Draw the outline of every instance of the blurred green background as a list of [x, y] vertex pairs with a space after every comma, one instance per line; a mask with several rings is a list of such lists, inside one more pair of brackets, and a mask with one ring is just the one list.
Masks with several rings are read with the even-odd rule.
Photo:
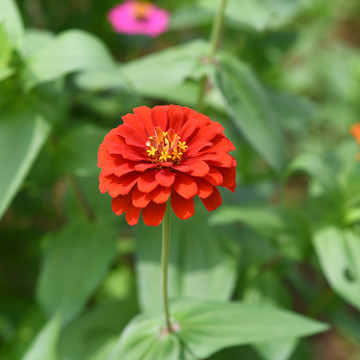
[[[97, 149], [106, 133], [121, 123], [121, 117], [137, 106], [174, 103], [200, 110], [221, 123], [237, 148], [233, 155], [238, 161], [237, 189], [235, 195], [223, 191], [223, 206], [212, 214], [203, 212], [199, 203], [194, 218], [186, 222], [174, 221], [170, 279], [173, 296], [187, 296], [225, 301], [230, 299], [285, 308], [330, 324], [332, 330], [307, 340], [287, 339], [283, 342], [253, 344], [220, 351], [208, 359], [319, 360], [354, 360], [360, 358], [360, 193], [358, 145], [349, 134], [349, 127], [360, 120], [360, 4], [358, 0], [228, 0], [220, 51], [208, 62], [210, 32], [219, 1], [158, 1], [157, 5], [171, 12], [171, 29], [157, 38], [114, 33], [105, 16], [115, 1], [65, 0], [35, 0], [17, 1], [18, 13], [9, 0], [0, 1], [0, 360], [88, 360], [104, 359], [127, 322], [142, 309], [156, 307], [159, 300], [159, 229], [128, 226], [123, 217], [117, 217], [111, 212], [110, 198], [98, 192]], [[44, 326], [60, 309], [64, 317], [63, 331], [46, 339], [48, 356], [38, 358], [34, 350], [34, 340]], [[201, 102], [198, 97], [204, 87], [206, 91]]]

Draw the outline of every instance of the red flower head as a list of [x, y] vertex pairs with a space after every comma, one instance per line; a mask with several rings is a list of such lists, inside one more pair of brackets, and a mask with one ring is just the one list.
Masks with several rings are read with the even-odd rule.
[[108, 192], [112, 199], [112, 209], [118, 215], [126, 212], [126, 219], [130, 226], [137, 224], [141, 211], [145, 225], [157, 225], [161, 224], [165, 211], [167, 201], [171, 195], [171, 207], [178, 218], [187, 219], [194, 214], [194, 198], [197, 194], [209, 212], [213, 211], [223, 202], [217, 187], [222, 186], [234, 192], [235, 188], [236, 160], [227, 153], [235, 149], [231, 141], [224, 136], [222, 126], [208, 117], [189, 108], [173, 105], [168, 106], [157, 106], [151, 109], [145, 106], [134, 109], [134, 113], [123, 116], [124, 123], [108, 133], [100, 146], [98, 156], [98, 165], [101, 169], [99, 189], [103, 193]]
[[353, 124], [350, 128], [350, 134], [356, 139], [359, 144], [360, 144], [360, 123], [357, 123]]

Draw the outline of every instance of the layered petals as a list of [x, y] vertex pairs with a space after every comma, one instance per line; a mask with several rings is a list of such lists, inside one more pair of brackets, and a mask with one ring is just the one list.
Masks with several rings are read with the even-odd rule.
[[107, 192], [112, 198], [112, 208], [116, 215], [125, 214], [126, 221], [131, 225], [137, 224], [141, 214], [145, 225], [158, 226], [164, 217], [166, 206], [171, 206], [176, 216], [184, 220], [194, 215], [194, 198], [198, 195], [207, 210], [212, 211], [219, 207], [222, 201], [218, 186], [223, 186], [231, 191], [235, 191], [236, 161], [229, 153], [235, 146], [225, 136], [221, 125], [210, 120], [210, 118], [191, 109], [175, 105], [167, 105], [151, 108], [144, 106], [134, 109], [134, 113], [122, 117], [124, 123], [108, 133], [99, 148], [98, 165], [101, 169], [99, 189], [102, 193]]

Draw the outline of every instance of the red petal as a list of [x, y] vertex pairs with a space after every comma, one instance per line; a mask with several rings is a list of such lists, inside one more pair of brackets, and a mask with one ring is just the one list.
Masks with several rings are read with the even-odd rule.
[[[119, 177], [134, 171], [135, 165], [134, 167], [134, 163], [127, 161], [122, 164], [117, 166], [114, 166], [113, 171], [114, 174]], [[105, 170], [105, 169], [106, 168], [102, 169]]]
[[131, 202], [130, 201], [128, 209], [126, 211], [126, 215], [125, 213], [126, 220], [130, 226], [136, 225], [138, 222], [140, 216], [141, 210], [140, 208], [137, 208], [133, 206]]
[[179, 172], [177, 172], [175, 176], [175, 183], [174, 181], [173, 187], [177, 193], [183, 197], [183, 198], [188, 199], [193, 197], [198, 193], [198, 189], [196, 181], [190, 176]]
[[145, 106], [140, 106], [142, 107], [134, 108], [134, 113], [139, 122], [142, 122], [145, 128], [148, 137], [154, 135], [154, 125], [151, 119], [151, 110], [149, 107]]
[[149, 194], [149, 198], [154, 202], [158, 204], [159, 204], [163, 203], [167, 201], [171, 193], [172, 188], [170, 187], [165, 187], [159, 186]]
[[107, 190], [109, 194], [111, 197], [115, 197], [119, 195], [127, 195], [139, 179], [139, 175], [140, 174], [136, 173], [131, 175], [127, 174], [121, 177], [117, 177], [112, 175], [110, 176], [111, 180]]
[[217, 188], [214, 187], [213, 189], [213, 193], [208, 197], [204, 199], [201, 199], [201, 200], [208, 211], [213, 211], [222, 204], [222, 199], [220, 193]]
[[210, 150], [211, 151], [213, 144], [212, 142], [211, 142], [198, 141], [190, 145], [188, 151], [186, 152], [186, 156], [193, 157], [191, 156], [197, 155], [200, 151], [205, 152]]
[[203, 178], [210, 183], [215, 186], [219, 186], [223, 184], [223, 179], [222, 175], [218, 169], [213, 167], [211, 167], [209, 173]]
[[144, 223], [148, 226], [158, 226], [161, 222], [164, 216], [166, 208], [167, 203], [159, 204], [155, 204], [154, 202], [150, 202], [150, 203], [147, 207], [143, 209], [142, 215]]
[[199, 122], [199, 120], [195, 119], [189, 119], [179, 131], [178, 135], [181, 137], [181, 141], [183, 141], [188, 142], [190, 137], [193, 135], [194, 131], [198, 128]]
[[145, 148], [144, 149], [140, 149], [135, 147], [128, 146], [127, 148], [122, 150], [121, 155], [126, 159], [133, 161], [144, 161], [148, 160], [148, 157], [146, 153]]
[[156, 179], [159, 184], [166, 187], [169, 187], [174, 183], [175, 177], [174, 173], [169, 170], [170, 169], [164, 168], [162, 170], [156, 173]]
[[185, 115], [183, 111], [176, 111], [170, 116], [169, 123], [169, 129], [174, 129], [175, 133], [178, 133], [179, 131], [183, 126], [185, 119]]
[[124, 139], [127, 145], [140, 147], [143, 148], [146, 146], [147, 138], [146, 136], [141, 136], [138, 132], [124, 124], [119, 127], [118, 131], [119, 135], [123, 136]]
[[209, 183], [203, 179], [201, 178], [196, 178], [196, 180], [198, 187], [198, 195], [199, 197], [204, 199], [210, 196], [213, 192], [214, 187]]
[[236, 171], [235, 167], [231, 167], [233, 168], [219, 168], [219, 170], [221, 173], [223, 178], [223, 182], [222, 186], [227, 188], [231, 191], [233, 192], [235, 191], [236, 183]]
[[189, 144], [189, 149], [190, 151], [190, 146], [191, 144], [195, 144], [197, 142], [208, 142], [213, 140], [216, 136], [216, 135], [221, 134], [224, 130], [220, 123], [212, 122], [207, 126], [201, 128], [193, 138]]
[[131, 195], [129, 194], [124, 196], [120, 195], [112, 199], [111, 206], [112, 204], [112, 209], [116, 215], [120, 215], [124, 213], [127, 209], [128, 208], [130, 203], [131, 203]]
[[122, 119], [127, 126], [131, 128], [136, 132], [142, 135], [146, 136], [146, 133], [145, 128], [142, 121], [139, 121], [137, 117], [134, 114], [130, 113], [123, 116], [122, 115]]
[[174, 191], [172, 191], [171, 198], [171, 205], [174, 212], [177, 217], [184, 220], [194, 215], [194, 202], [192, 198], [190, 199], [185, 199], [179, 195]]
[[164, 105], [160, 106], [156, 106], [152, 109], [151, 114], [152, 121], [155, 127], [156, 126], [157, 126], [164, 130], [168, 128], [168, 115], [167, 113], [168, 107], [167, 105]]
[[176, 170], [183, 172], [188, 173], [193, 176], [199, 177], [203, 177], [209, 173], [210, 169], [210, 167], [204, 161], [198, 160], [185, 160], [179, 165], [175, 165], [172, 167]]
[[140, 177], [137, 184], [138, 188], [141, 192], [148, 193], [155, 189], [157, 187], [158, 183], [158, 182], [155, 177], [157, 172], [155, 171], [149, 171], [140, 176]]
[[105, 176], [101, 173], [100, 172], [99, 180], [100, 184], [99, 185], [99, 189], [102, 194], [103, 194], [107, 191], [109, 186], [111, 182], [111, 177], [109, 176]]
[[138, 171], [142, 172], [146, 170], [155, 168], [159, 166], [157, 163], [140, 163], [135, 165], [135, 170]]
[[132, 202], [135, 207], [140, 208], [144, 208], [148, 205], [151, 200], [148, 193], [144, 193], [140, 191], [137, 187], [135, 187], [132, 193]]

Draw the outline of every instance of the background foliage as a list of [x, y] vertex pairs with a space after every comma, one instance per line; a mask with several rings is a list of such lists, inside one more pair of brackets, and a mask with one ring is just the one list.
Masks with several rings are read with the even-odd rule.
[[[244, 358], [251, 360], [356, 359], [360, 357], [360, 187], [357, 143], [349, 135], [349, 126], [359, 120], [360, 102], [360, 6], [357, 0], [261, 0], [228, 0], [221, 48], [209, 62], [209, 32], [220, 1], [163, 1], [157, 5], [171, 11], [171, 30], [155, 39], [114, 34], [106, 19], [107, 11], [116, 3], [112, 0], [30, 0], [24, 1], [0, 0], [0, 360], [92, 360], [139, 359], [202, 359], [221, 360]], [[173, 304], [173, 316], [185, 326], [179, 337], [173, 335], [160, 342], [155, 334], [162, 321], [156, 314], [160, 301], [160, 230], [141, 225], [131, 228], [111, 211], [110, 198], [100, 195], [98, 189], [97, 149], [105, 134], [120, 123], [122, 116], [137, 106], [175, 103], [201, 110], [223, 125], [237, 149], [233, 154], [238, 162], [236, 196], [223, 192], [224, 205], [212, 214], [202, 212], [199, 205], [193, 218], [182, 222], [173, 219], [170, 262], [170, 296], [177, 299]], [[309, 339], [298, 338], [326, 329], [310, 318], [330, 324], [330, 330]], [[198, 101], [204, 83], [206, 91], [204, 101]], [[132, 318], [120, 340], [119, 335]], [[201, 300], [211, 301], [199, 307]]]

